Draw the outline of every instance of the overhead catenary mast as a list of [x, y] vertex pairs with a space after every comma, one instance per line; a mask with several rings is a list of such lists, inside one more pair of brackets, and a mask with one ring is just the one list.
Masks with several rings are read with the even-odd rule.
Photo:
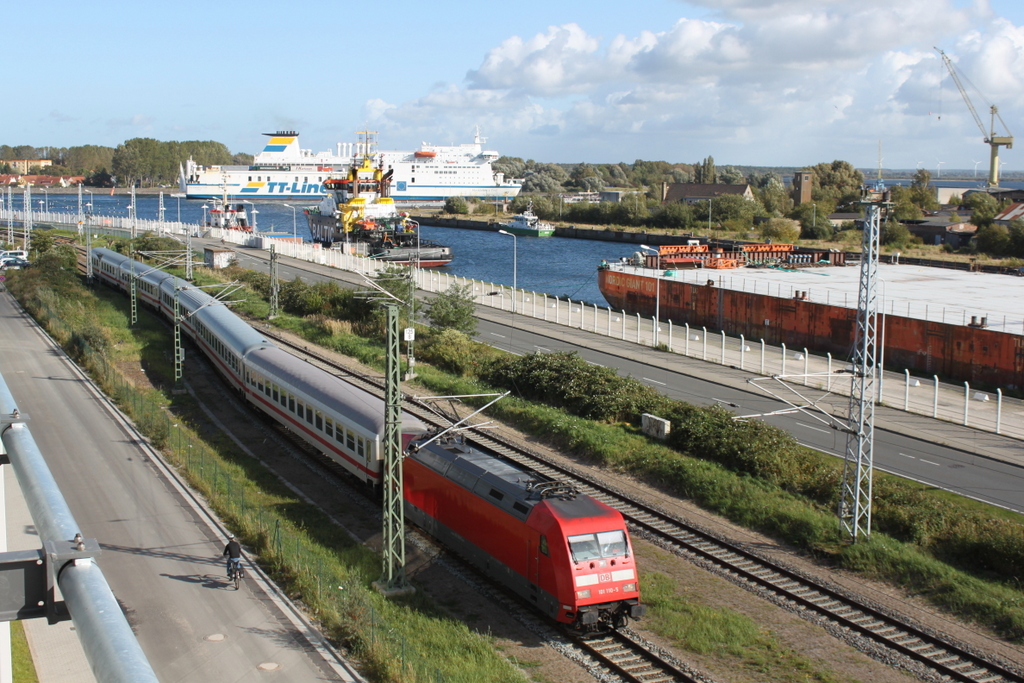
[[861, 202], [866, 208], [858, 297], [857, 324], [853, 355], [850, 367], [851, 383], [847, 429], [846, 456], [838, 511], [841, 528], [852, 542], [870, 537], [871, 529], [875, 381], [878, 373], [878, 301], [877, 294], [879, 243], [881, 226], [885, 209], [890, 203], [889, 193], [880, 178], [873, 187], [863, 189]]

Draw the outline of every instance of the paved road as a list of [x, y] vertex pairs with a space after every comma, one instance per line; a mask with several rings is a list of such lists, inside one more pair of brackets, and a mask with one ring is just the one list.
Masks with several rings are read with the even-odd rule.
[[[747, 382], [754, 374], [676, 354], [663, 353], [646, 346], [478, 305], [479, 340], [516, 353], [569, 350], [578, 351], [590, 362], [616, 368], [620, 373], [635, 377], [672, 397], [703, 405], [718, 403], [742, 415], [766, 414], [788, 407]], [[876, 412], [875, 464], [876, 468], [1019, 512], [1024, 512], [1024, 443], [1018, 440], [878, 405]], [[765, 418], [770, 422], [785, 429], [803, 444], [841, 458], [845, 452], [845, 435], [802, 412]], [[350, 283], [362, 281], [358, 275], [290, 259], [281, 259], [280, 276], [288, 280], [300, 275], [307, 281], [334, 279]], [[266, 251], [238, 248], [239, 263], [245, 267], [266, 271]], [[839, 413], [845, 413], [848, 397], [832, 395], [824, 401]], [[816, 397], [822, 392], [808, 392]]]
[[[592, 335], [585, 341], [578, 338], [584, 333], [526, 319], [511, 320], [511, 315], [487, 310], [479, 326], [479, 337], [500, 348], [518, 353], [541, 351], [577, 351], [587, 361], [616, 369], [622, 374], [633, 377], [671, 397], [700, 405], [721, 405], [741, 415], [762, 415], [787, 408], [786, 404], [757, 391], [746, 381], [750, 374], [693, 359], [672, 357], [672, 368], [663, 366], [670, 356], [647, 347], [634, 345], [627, 351], [620, 342]], [[876, 468], [1017, 511], [1024, 511], [1024, 467], [1012, 460], [977, 456], [978, 440], [1000, 445], [1009, 453], [1016, 452], [1024, 459], [1024, 443], [920, 417], [915, 430], [894, 419], [907, 415], [891, 409], [876, 407], [876, 428], [874, 452]], [[806, 446], [840, 457], [845, 457], [846, 435], [806, 413], [790, 413], [763, 418], [768, 422], [784, 429]], [[845, 410], [847, 397], [834, 396], [826, 400], [840, 412]], [[939, 442], [943, 432], [957, 433], [957, 439], [948, 445]], [[943, 429], [928, 435], [928, 423]], [[817, 396], [823, 393], [806, 390], [808, 394]]]
[[[110, 411], [106, 403], [18, 309], [7, 293], [0, 295], [0, 369], [28, 423], [29, 427], [85, 536], [98, 538], [103, 550], [99, 563], [159, 678], [165, 682], [253, 681], [273, 671], [291, 681], [345, 680], [343, 668], [328, 661], [307, 642], [289, 619], [289, 611], [272, 592], [268, 594], [259, 576], [250, 578], [238, 593], [227, 586], [222, 559], [223, 536], [180, 490], [169, 482], [163, 469]], [[50, 654], [46, 631], [53, 628], [38, 620], [26, 623], [38, 657]], [[19, 525], [11, 531], [28, 530], [28, 547], [38, 547], [30, 526]], [[87, 670], [74, 677], [42, 680], [92, 681]], [[11, 547], [25, 547], [26, 538], [11, 542]]]

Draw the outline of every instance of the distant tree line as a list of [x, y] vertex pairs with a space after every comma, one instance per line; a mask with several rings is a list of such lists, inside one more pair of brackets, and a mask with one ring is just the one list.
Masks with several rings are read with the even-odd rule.
[[[760, 225], [762, 236], [787, 241], [799, 239], [829, 239], [836, 232], [828, 216], [837, 211], [860, 213], [858, 202], [865, 177], [848, 162], [839, 160], [808, 167], [813, 183], [811, 202], [796, 206], [779, 173], [773, 170], [752, 170], [746, 176], [734, 166], [717, 167], [713, 157], [691, 164], [672, 164], [662, 161], [637, 160], [633, 163], [557, 165], [503, 156], [494, 166], [509, 177], [524, 178], [523, 192], [512, 202], [511, 209], [520, 212], [530, 201], [538, 215], [545, 219], [588, 224], [690, 231], [747, 231]], [[732, 194], [692, 203], [665, 203], [661, 201], [663, 184], [684, 183], [750, 185], [754, 201]], [[569, 191], [595, 191], [613, 187], [627, 191], [620, 202], [590, 202], [566, 203], [557, 194]], [[926, 197], [929, 178], [922, 178], [924, 190], [914, 189], [906, 201], [927, 207]], [[462, 208], [464, 202], [452, 205]]]
[[27, 145], [0, 145], [0, 173], [14, 173], [12, 167], [4, 160], [27, 159], [50, 159], [54, 164], [34, 171], [41, 175], [61, 176], [78, 175], [86, 176], [86, 185], [107, 186], [114, 184], [128, 186], [135, 184], [141, 186], [169, 185], [177, 182], [179, 165], [191, 156], [199, 165], [230, 164], [246, 165], [252, 163], [252, 154], [232, 154], [224, 144], [216, 141], [160, 141], [149, 138], [132, 138], [114, 148], [94, 145], [67, 147], [35, 147]]

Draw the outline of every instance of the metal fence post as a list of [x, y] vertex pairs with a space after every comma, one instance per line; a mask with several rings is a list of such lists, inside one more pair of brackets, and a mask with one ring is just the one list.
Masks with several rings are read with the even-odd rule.
[[744, 362], [745, 356], [745, 342], [744, 335], [740, 333], [740, 368], [742, 372], [745, 368], [745, 364]]
[[932, 417], [937, 419], [938, 405], [939, 379], [937, 375], [933, 375], [934, 381], [933, 406], [933, 412]]
[[641, 343], [641, 333], [640, 329], [641, 325], [641, 317], [638, 312], [636, 315], [637, 324], [636, 335], [636, 343], [639, 344]]
[[995, 431], [996, 435], [1001, 434], [1001, 421], [1002, 399], [1002, 392], [1000, 388], [996, 388], [997, 398], [996, 421], [995, 427]]
[[905, 369], [905, 388], [904, 407], [904, 411], [909, 411], [909, 399], [910, 377], [909, 369]]
[[689, 356], [690, 329], [688, 322], [684, 323], [685, 330], [685, 334], [684, 355]]
[[669, 352], [673, 352], [673, 324], [670, 318], [668, 321], [668, 348]]
[[781, 343], [781, 370], [780, 375], [785, 375], [786, 359], [786, 347], [785, 343]]
[[707, 330], [706, 326], [702, 326], [702, 332], [703, 330], [702, 339], [702, 360], [706, 361], [707, 357]]
[[721, 352], [721, 363], [719, 364], [726, 365], [725, 356], [725, 342], [726, 336], [724, 332], [720, 330]]
[[964, 408], [963, 425], [968, 426], [969, 394], [970, 389], [969, 384], [966, 380], [964, 383], [965, 390], [964, 397]]
[[766, 349], [765, 342], [762, 337], [760, 340], [760, 374], [763, 375], [765, 374], [765, 353]]

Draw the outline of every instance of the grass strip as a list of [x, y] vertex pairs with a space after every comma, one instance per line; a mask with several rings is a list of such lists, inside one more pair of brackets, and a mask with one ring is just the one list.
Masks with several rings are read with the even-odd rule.
[[101, 290], [93, 292], [58, 277], [55, 282], [29, 270], [27, 276], [15, 278], [10, 287], [30, 312], [116, 402], [252, 551], [256, 559], [291, 597], [301, 602], [319, 621], [329, 637], [348, 648], [363, 663], [366, 675], [377, 681], [522, 681], [523, 673], [495, 652], [490, 639], [469, 629], [466, 625], [445, 616], [422, 592], [405, 599], [387, 600], [368, 585], [380, 575], [380, 558], [364, 546], [356, 544], [316, 507], [303, 502], [260, 464], [233, 449], [228, 443], [215, 444], [203, 439], [184, 419], [189, 410], [184, 398], [156, 390], [139, 390], [121, 370], [129, 364], [144, 368], [150, 378], [169, 387], [167, 351], [171, 345], [167, 330], [143, 313], [136, 329], [128, 329], [123, 297]]

